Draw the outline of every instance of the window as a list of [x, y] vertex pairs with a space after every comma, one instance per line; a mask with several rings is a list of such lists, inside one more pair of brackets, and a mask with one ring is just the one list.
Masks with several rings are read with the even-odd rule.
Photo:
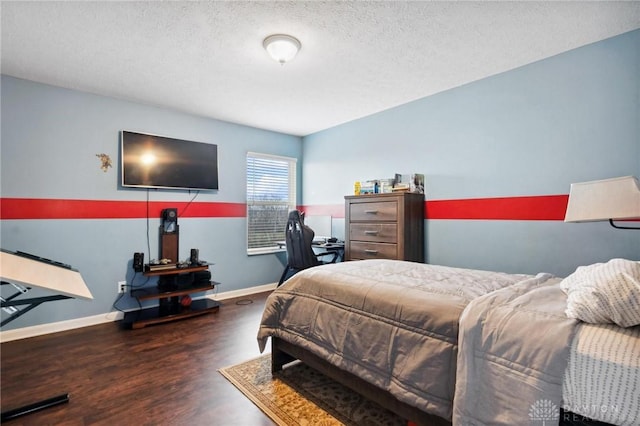
[[296, 209], [296, 158], [276, 156], [249, 152], [247, 156], [247, 196], [248, 254], [256, 254], [272, 252], [279, 250], [276, 241], [284, 241], [285, 237], [284, 233], [289, 211]]

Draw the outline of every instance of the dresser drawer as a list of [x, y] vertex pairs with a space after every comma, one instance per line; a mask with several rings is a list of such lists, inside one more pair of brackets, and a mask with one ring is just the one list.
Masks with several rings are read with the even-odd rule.
[[380, 223], [373, 222], [369, 223], [352, 223], [349, 229], [350, 233], [350, 239], [353, 241], [365, 241], [376, 242], [397, 243], [397, 224], [393, 223]]
[[397, 244], [367, 242], [351, 241], [350, 246], [350, 258], [355, 260], [356, 259], [398, 259]]
[[392, 201], [376, 202], [363, 202], [350, 204], [350, 221], [397, 221], [398, 217], [398, 204], [396, 200], [390, 200]]

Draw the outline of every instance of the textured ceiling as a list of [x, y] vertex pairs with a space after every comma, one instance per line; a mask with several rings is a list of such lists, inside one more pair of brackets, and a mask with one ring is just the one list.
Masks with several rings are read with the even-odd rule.
[[[295, 135], [306, 135], [609, 37], [640, 28], [640, 2], [534, 2], [405, 2], [401, 1], [355, 2], [272, 2], [268, 1], [166, 2], [17, 2], [1, 1], [2, 73], [39, 82], [165, 107], [199, 115]], [[262, 40], [272, 33], [288, 33], [300, 39], [303, 48], [293, 62], [282, 66], [269, 58], [262, 47]]]

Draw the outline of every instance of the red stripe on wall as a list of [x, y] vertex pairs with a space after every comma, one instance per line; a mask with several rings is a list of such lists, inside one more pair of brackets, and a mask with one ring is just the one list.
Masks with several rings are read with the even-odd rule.
[[[488, 220], [564, 220], [569, 195], [547, 195], [544, 196], [506, 197], [445, 200], [426, 200], [425, 219], [465, 219]], [[329, 215], [335, 218], [344, 218], [344, 205], [313, 205], [309, 206], [300, 206], [300, 209], [309, 215]]]
[[160, 217], [162, 210], [166, 208], [177, 208], [179, 217], [246, 217], [246, 204], [242, 203], [188, 202], [169, 202], [119, 201], [83, 200], [56, 199], [1, 198], [0, 203], [0, 218], [4, 220], [14, 219], [134, 219], [150, 217]]
[[[166, 208], [178, 208], [179, 217], [246, 217], [246, 203], [194, 202], [181, 202], [111, 201], [89, 200], [2, 198], [0, 202], [0, 218], [4, 220], [17, 219], [136, 219], [150, 217], [160, 217], [161, 211]], [[426, 200], [425, 219], [526, 220], [564, 220], [569, 195], [549, 195], [543, 196], [485, 198], [450, 200]], [[344, 205], [314, 205], [300, 206], [299, 209], [310, 215], [327, 215], [337, 218], [344, 218]]]
[[427, 219], [465, 219], [488, 220], [564, 220], [568, 201], [568, 195], [550, 195], [546, 196], [508, 197], [450, 200], [427, 200], [425, 215]]

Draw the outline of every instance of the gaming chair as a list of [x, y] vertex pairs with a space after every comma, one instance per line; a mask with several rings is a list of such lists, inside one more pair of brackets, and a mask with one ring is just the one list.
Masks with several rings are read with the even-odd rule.
[[[314, 252], [312, 245], [315, 233], [311, 228], [304, 224], [304, 217], [302, 213], [297, 210], [293, 210], [289, 214], [285, 230], [285, 235], [287, 254], [287, 264], [278, 284], [279, 287], [285, 280], [289, 272], [293, 271], [295, 273], [306, 268], [328, 263], [334, 263], [338, 257], [338, 252]], [[332, 256], [331, 261], [321, 261], [326, 256]]]

